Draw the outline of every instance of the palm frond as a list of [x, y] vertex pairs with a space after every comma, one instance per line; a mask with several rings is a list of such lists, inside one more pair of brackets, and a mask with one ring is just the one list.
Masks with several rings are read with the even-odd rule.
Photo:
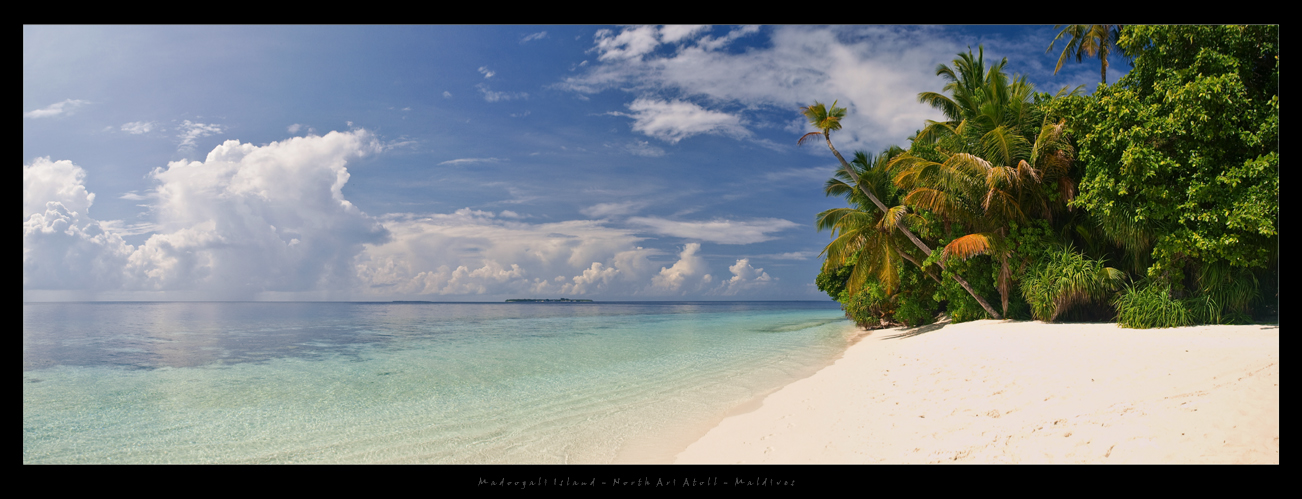
[[815, 136], [820, 138], [824, 137], [822, 132], [809, 132], [801, 137], [797, 142], [798, 146], [802, 145], [808, 140]]
[[942, 252], [942, 259], [957, 258], [964, 260], [976, 256], [986, 254], [991, 251], [993, 247], [992, 238], [986, 234], [979, 234], [971, 234], [958, 238], [946, 245]]
[[904, 205], [900, 205], [888, 209], [887, 213], [878, 221], [876, 228], [880, 231], [889, 232], [895, 229], [908, 213], [908, 208]]

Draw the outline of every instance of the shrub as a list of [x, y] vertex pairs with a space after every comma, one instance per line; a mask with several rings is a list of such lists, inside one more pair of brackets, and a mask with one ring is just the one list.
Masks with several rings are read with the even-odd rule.
[[1105, 266], [1103, 261], [1089, 259], [1067, 247], [1048, 252], [1044, 255], [1045, 259], [1034, 267], [1022, 278], [1021, 287], [1022, 293], [1030, 307], [1034, 318], [1047, 322], [1052, 322], [1069, 309], [1105, 299], [1118, 288], [1123, 275], [1119, 270]]
[[1188, 307], [1190, 300], [1178, 300], [1171, 297], [1169, 284], [1150, 282], [1137, 285], [1129, 285], [1114, 299], [1113, 303], [1117, 310], [1117, 319], [1120, 326], [1128, 328], [1161, 328], [1186, 326], [1194, 324], [1195, 314]]

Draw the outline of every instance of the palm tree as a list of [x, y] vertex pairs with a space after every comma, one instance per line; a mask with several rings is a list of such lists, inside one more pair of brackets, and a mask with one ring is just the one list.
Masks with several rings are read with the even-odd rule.
[[[858, 184], [845, 171], [840, 169], [825, 185], [825, 193], [829, 196], [845, 196], [851, 207], [830, 209], [818, 214], [816, 224], [818, 231], [831, 230], [833, 239], [819, 256], [825, 256], [823, 272], [829, 272], [839, 267], [852, 265], [852, 272], [846, 287], [852, 295], [862, 290], [869, 276], [875, 276], [888, 295], [892, 294], [899, 281], [896, 265], [899, 259], [907, 260], [922, 269], [918, 259], [910, 255], [896, 228], [898, 219], [918, 216], [907, 213], [907, 207], [900, 205], [883, 212], [869, 208], [869, 202], [863, 191], [872, 192], [879, 199], [895, 200], [899, 196], [886, 169], [891, 158], [904, 153], [902, 149], [893, 146], [875, 157], [859, 150], [850, 164], [857, 175]], [[939, 278], [923, 269], [924, 274], [940, 283]]]
[[[802, 112], [813, 126], [821, 130], [817, 132], [810, 132], [800, 138], [798, 145], [816, 136], [823, 137], [828, 147], [841, 164], [845, 173], [883, 215], [891, 212], [879, 199], [860, 179], [858, 174], [836, 149], [830, 139], [830, 132], [841, 129], [840, 119], [844, 117], [846, 110], [837, 106], [835, 100], [830, 110], [821, 103], [815, 101], [813, 105], [802, 108]], [[992, 318], [1001, 319], [1001, 315], [973, 290], [970, 284], [958, 274], [951, 274], [958, 283], [982, 306]], [[923, 242], [906, 227], [899, 223], [900, 218], [892, 217], [891, 223], [926, 255], [932, 255], [932, 249]], [[946, 265], [942, 262], [938, 264], [944, 269]]]
[[1077, 62], [1082, 62], [1084, 56], [1092, 57], [1097, 54], [1101, 60], [1101, 75], [1102, 83], [1106, 85], [1106, 75], [1108, 64], [1107, 55], [1116, 50], [1116, 42], [1120, 29], [1120, 25], [1097, 25], [1073, 24], [1071, 25], [1056, 25], [1055, 29], [1062, 29], [1045, 52], [1050, 53], [1057, 41], [1067, 35], [1071, 37], [1061, 54], [1055, 68], [1055, 74], [1059, 71], [1068, 57], [1074, 54]]
[[950, 222], [962, 223], [969, 233], [950, 242], [942, 251], [942, 262], [952, 257], [963, 259], [985, 254], [996, 257], [1000, 266], [997, 282], [1005, 315], [1007, 311], [1012, 278], [1009, 260], [1011, 249], [1005, 240], [1010, 222], [1025, 222], [1034, 215], [1050, 219], [1056, 206], [1051, 207], [1040, 185], [1046, 182], [1056, 182], [1064, 199], [1071, 199], [1075, 188], [1068, 174], [1074, 152], [1065, 137], [1065, 121], [1041, 123], [1037, 132], [1031, 102], [1033, 87], [1020, 75], [1010, 79], [1002, 72], [1007, 59], [986, 68], [982, 47], [977, 55], [960, 53], [952, 68], [941, 64], [936, 73], [948, 81], [943, 90], [949, 93], [921, 92], [918, 98], [943, 112], [950, 121], [932, 122], [914, 138], [930, 142], [944, 159], [936, 162], [913, 154], [904, 154], [892, 162], [895, 184], [906, 191], [905, 205], [934, 212]]

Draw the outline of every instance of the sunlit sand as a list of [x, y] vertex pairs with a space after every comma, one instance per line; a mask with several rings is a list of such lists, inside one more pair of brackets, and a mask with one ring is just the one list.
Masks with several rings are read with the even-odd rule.
[[870, 331], [833, 364], [764, 398], [755, 410], [728, 418], [678, 455], [677, 463], [1279, 463], [1279, 329], [1276, 325], [1214, 326], [1140, 330], [1120, 328], [1113, 324], [1059, 324], [986, 320], [960, 324]]

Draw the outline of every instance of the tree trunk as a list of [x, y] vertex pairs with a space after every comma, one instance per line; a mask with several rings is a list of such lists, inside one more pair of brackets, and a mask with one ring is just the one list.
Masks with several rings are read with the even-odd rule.
[[[847, 173], [864, 194], [885, 214], [889, 211], [879, 199], [860, 182], [858, 176], [850, 165], [835, 148], [830, 141], [830, 130], [826, 130], [822, 133], [829, 148], [840, 162]], [[994, 319], [1002, 319], [1001, 315], [988, 303], [980, 295], [975, 292], [967, 281], [953, 272], [953, 277], [983, 308]], [[907, 228], [897, 222], [896, 227], [912, 241], [926, 255], [931, 255], [933, 251]], [[944, 262], [937, 261], [937, 265], [945, 269]]]

